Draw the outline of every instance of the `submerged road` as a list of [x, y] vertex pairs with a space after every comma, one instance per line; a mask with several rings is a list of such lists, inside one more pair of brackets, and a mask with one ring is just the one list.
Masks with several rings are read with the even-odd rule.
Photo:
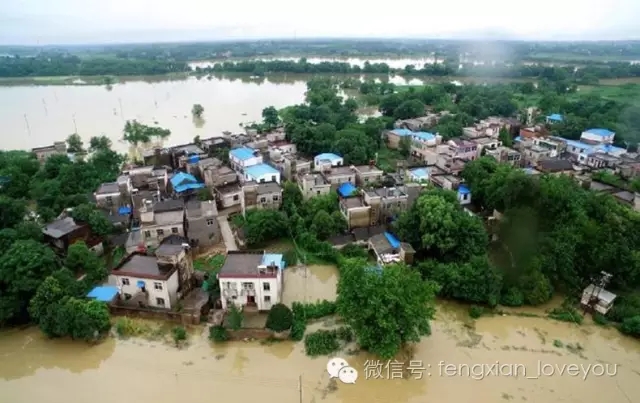
[[233, 233], [230, 226], [226, 215], [224, 216], [218, 216], [217, 218], [227, 251], [237, 251], [238, 249]]

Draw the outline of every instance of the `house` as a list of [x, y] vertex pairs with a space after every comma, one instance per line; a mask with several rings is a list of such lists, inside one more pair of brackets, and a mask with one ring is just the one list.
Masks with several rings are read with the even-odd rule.
[[620, 162], [620, 158], [601, 152], [594, 152], [596, 153], [589, 154], [585, 163], [587, 166], [595, 169], [610, 168], [616, 168]]
[[415, 251], [411, 245], [407, 243], [402, 243], [392, 234], [388, 232], [384, 232], [384, 233], [372, 236], [367, 242], [369, 250], [373, 251], [379, 265], [398, 263], [403, 263], [412, 264], [414, 259]]
[[171, 188], [174, 196], [183, 196], [191, 194], [205, 187], [205, 185], [197, 180], [193, 175], [183, 172], [176, 172], [170, 179]]
[[168, 150], [171, 156], [172, 164], [171, 166], [175, 169], [186, 169], [188, 164], [196, 164], [200, 159], [207, 158], [208, 154], [199, 146], [193, 143], [189, 143], [191, 144], [186, 144], [172, 147]]
[[148, 166], [142, 167], [133, 167], [122, 172], [123, 176], [127, 176], [131, 179], [132, 193], [134, 189], [157, 190], [164, 194], [167, 190], [168, 178], [168, 170], [162, 167]]
[[479, 156], [482, 152], [482, 150], [494, 150], [501, 146], [502, 146], [502, 142], [498, 138], [488, 137], [482, 137], [476, 138], [470, 140], [477, 145]]
[[276, 128], [270, 132], [265, 135], [266, 138], [270, 144], [285, 140], [286, 138], [286, 133], [284, 129], [285, 128]]
[[442, 138], [441, 136], [425, 132], [415, 132], [410, 136], [411, 140], [410, 150], [410, 154], [415, 157], [419, 159], [425, 159], [424, 154], [429, 151], [433, 150], [435, 146], [441, 144]]
[[270, 165], [262, 163], [261, 164], [253, 165], [244, 169], [244, 181], [254, 181], [259, 183], [270, 182], [275, 182], [279, 184], [281, 180], [281, 173], [276, 169]]
[[202, 176], [204, 180], [207, 187], [214, 187], [223, 186], [234, 183], [238, 183], [238, 176], [236, 172], [230, 168], [224, 165], [214, 166], [216, 165], [211, 165], [204, 168]]
[[584, 307], [593, 307], [595, 311], [603, 315], [607, 314], [613, 306], [613, 303], [617, 296], [601, 287], [591, 284], [584, 289], [581, 299], [581, 305]]
[[406, 172], [407, 179], [412, 182], [416, 182], [421, 184], [425, 184], [429, 183], [429, 179], [431, 168], [429, 167], [421, 167], [419, 168], [415, 168], [411, 169]]
[[185, 216], [186, 220], [185, 227], [186, 236], [192, 244], [202, 247], [211, 246], [217, 244], [221, 241], [221, 230], [217, 219], [218, 213], [215, 201], [210, 200], [208, 201], [191, 200], [185, 204]]
[[184, 204], [182, 200], [175, 200], [171, 199], [154, 203], [149, 201], [141, 208], [140, 215], [140, 221], [144, 244], [150, 247], [156, 247], [166, 237], [172, 235], [177, 235], [184, 236]]
[[351, 167], [340, 166], [334, 167], [329, 167], [327, 164], [320, 173], [322, 175], [326, 182], [330, 184], [333, 188], [337, 188], [341, 184], [346, 182], [355, 183], [356, 179], [355, 167], [351, 166]]
[[262, 252], [250, 252], [228, 251], [225, 261], [217, 276], [221, 293], [221, 301], [223, 309], [227, 309], [232, 303], [244, 310], [263, 311], [270, 310], [273, 305], [280, 302], [283, 282], [283, 271], [286, 264], [282, 254], [273, 254]]
[[356, 186], [349, 182], [345, 182], [340, 185], [336, 190], [339, 196], [343, 198], [346, 198], [358, 195]]
[[354, 167], [356, 182], [357, 185], [362, 186], [369, 184], [377, 183], [381, 182], [384, 172], [380, 169], [375, 166], [374, 161], [370, 161], [372, 162], [368, 165], [362, 165]]
[[535, 166], [539, 160], [552, 158], [552, 151], [546, 148], [540, 147], [542, 146], [533, 145], [528, 147], [523, 150], [523, 155], [525, 160], [528, 165]]
[[626, 154], [626, 149], [608, 144], [591, 144], [581, 141], [558, 138], [566, 143], [566, 151], [579, 163], [583, 165], [588, 165], [589, 162], [593, 165], [600, 165], [596, 160], [589, 161], [589, 156], [596, 153], [601, 153], [618, 158]]
[[49, 243], [58, 253], [66, 254], [69, 246], [76, 242], [82, 241], [86, 243], [88, 247], [93, 249], [97, 252], [101, 251], [102, 240], [98, 237], [92, 236], [89, 225], [85, 223], [76, 222], [72, 217], [63, 215], [62, 217], [46, 224], [42, 230], [45, 242]]
[[349, 229], [356, 228], [365, 228], [371, 226], [371, 206], [366, 204], [361, 196], [357, 196], [355, 197], [341, 198], [339, 202], [339, 208], [346, 220]]
[[575, 171], [573, 165], [570, 161], [562, 159], [543, 159], [537, 162], [536, 167], [537, 171], [539, 171], [543, 173], [560, 175], [561, 174], [568, 174], [572, 175]]
[[153, 191], [149, 190], [144, 190], [132, 189], [132, 193], [131, 197], [133, 205], [133, 217], [139, 220], [141, 211], [149, 202], [154, 203], [161, 201], [161, 193], [157, 190]]
[[155, 251], [155, 256], [139, 252], [135, 252], [124, 259], [111, 271], [108, 280], [109, 285], [120, 287], [119, 304], [141, 308], [172, 309], [178, 306], [178, 301], [193, 288], [194, 269], [192, 259], [187, 247], [181, 245], [163, 244]]
[[457, 192], [458, 199], [461, 205], [466, 205], [471, 203], [471, 192], [469, 188], [465, 185], [460, 184], [458, 187]]
[[245, 144], [245, 146], [259, 151], [261, 153], [267, 152], [268, 150], [269, 144], [266, 138], [254, 138], [253, 140]]
[[443, 111], [439, 113], [429, 113], [425, 116], [418, 117], [413, 119], [409, 119], [399, 120], [394, 123], [394, 127], [398, 129], [408, 129], [412, 131], [418, 131], [426, 129], [433, 126], [437, 124], [441, 117], [451, 114], [447, 111]]
[[556, 138], [550, 137], [535, 137], [531, 139], [531, 141], [533, 146], [541, 147], [541, 148], [549, 150], [549, 157], [554, 158], [561, 154], [565, 151], [566, 145], [564, 142]]
[[321, 171], [323, 167], [327, 166], [330, 167], [339, 167], [344, 165], [344, 160], [341, 156], [331, 153], [323, 153], [318, 155], [314, 159], [314, 169], [317, 171]]
[[290, 181], [295, 179], [297, 175], [307, 173], [312, 171], [312, 161], [308, 159], [297, 157], [294, 155], [289, 154], [285, 154], [281, 162], [274, 163], [277, 169], [281, 171], [285, 179]]
[[385, 134], [388, 148], [394, 149], [398, 149], [400, 147], [400, 143], [402, 139], [413, 134], [413, 131], [403, 128], [398, 128], [386, 132]]
[[230, 147], [241, 147], [251, 141], [251, 137], [243, 133], [237, 133], [223, 132], [223, 139], [228, 143]]
[[486, 155], [492, 157], [501, 163], [508, 164], [517, 167], [521, 165], [522, 161], [522, 157], [521, 153], [516, 150], [510, 148], [504, 147], [499, 147], [494, 150], [486, 150]]
[[67, 147], [66, 142], [62, 141], [57, 141], [59, 142], [54, 142], [54, 144], [50, 146], [40, 147], [34, 148], [30, 151], [35, 154], [37, 159], [42, 163], [46, 161], [50, 157], [54, 155], [67, 155]]
[[546, 117], [546, 123], [549, 124], [559, 123], [563, 122], [564, 119], [562, 115], [560, 114], [555, 113], [547, 116]]
[[102, 183], [94, 195], [96, 205], [100, 208], [114, 212], [118, 212], [119, 207], [127, 206], [131, 206], [132, 202], [130, 196], [130, 182], [126, 185], [126, 189], [124, 193], [121, 192], [121, 188], [118, 182]]
[[279, 140], [281, 141], [273, 142], [268, 144], [268, 152], [270, 160], [278, 161], [282, 159], [283, 155], [288, 154], [294, 154], [297, 152], [297, 148], [295, 144], [289, 142], [284, 140]]
[[363, 194], [364, 204], [370, 207], [369, 227], [381, 224], [385, 224], [394, 219], [402, 212], [407, 210], [409, 206], [409, 195], [404, 191], [404, 187], [389, 187], [391, 188], [381, 187], [383, 188], [367, 189]]
[[243, 147], [236, 148], [229, 151], [229, 162], [231, 166], [234, 170], [238, 172], [243, 173], [246, 168], [263, 163], [263, 157], [258, 151], [248, 147], [243, 146]]
[[463, 171], [467, 161], [459, 158], [452, 157], [447, 154], [438, 154], [435, 165], [438, 169], [448, 174], [459, 175]]
[[282, 204], [282, 188], [278, 183], [274, 182], [259, 183], [253, 181], [245, 183], [242, 188], [243, 192], [241, 200], [242, 215], [246, 214], [246, 211], [252, 209], [267, 209], [278, 210]]
[[331, 184], [327, 182], [323, 176], [317, 173], [307, 173], [303, 174], [298, 174], [297, 183], [300, 189], [305, 200], [307, 200], [315, 196], [330, 194], [329, 193], [331, 189]]
[[461, 179], [453, 175], [446, 174], [444, 175], [431, 175], [430, 178], [431, 182], [437, 187], [448, 190], [454, 190], [458, 188], [461, 183]]
[[241, 205], [242, 191], [241, 186], [237, 183], [233, 183], [222, 186], [216, 187], [215, 186], [214, 191], [215, 197], [219, 205], [217, 206], [221, 209], [225, 209]]
[[580, 139], [581, 141], [590, 142], [598, 144], [612, 144], [615, 137], [615, 133], [607, 129], [597, 128], [593, 128], [582, 132]]
[[449, 151], [451, 157], [470, 161], [476, 159], [478, 156], [478, 145], [472, 141], [460, 139], [453, 139], [448, 141]]

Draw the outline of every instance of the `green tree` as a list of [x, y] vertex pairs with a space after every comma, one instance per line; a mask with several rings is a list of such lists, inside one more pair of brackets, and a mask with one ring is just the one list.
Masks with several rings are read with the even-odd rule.
[[244, 222], [244, 229], [247, 242], [250, 245], [259, 245], [272, 240], [278, 239], [288, 234], [288, 229], [286, 216], [282, 212], [267, 209], [263, 210], [251, 210], [247, 212]]
[[0, 195], [0, 228], [10, 228], [15, 226], [22, 222], [27, 211], [27, 207], [26, 202]]
[[425, 105], [421, 101], [416, 99], [412, 99], [403, 102], [395, 109], [394, 114], [395, 119], [409, 119], [414, 118], [425, 115]]
[[113, 225], [106, 216], [93, 205], [91, 204], [82, 204], [72, 209], [71, 216], [76, 220], [87, 223], [91, 229], [92, 233], [98, 236], [107, 236], [113, 232]]
[[280, 120], [278, 112], [276, 108], [272, 106], [271, 106], [264, 108], [262, 111], [262, 116], [264, 124], [268, 127], [275, 127], [279, 124]]
[[319, 210], [313, 218], [310, 230], [319, 240], [325, 240], [334, 234], [335, 224], [330, 214], [325, 211]]
[[110, 150], [112, 145], [111, 141], [108, 137], [104, 136], [95, 136], [90, 138], [89, 147], [89, 151], [91, 152], [95, 152], [99, 150]]
[[400, 139], [399, 146], [399, 151], [401, 155], [405, 158], [407, 158], [410, 156], [411, 150], [412, 141], [410, 137], [411, 136], [405, 136]]
[[49, 276], [40, 284], [34, 296], [31, 300], [29, 306], [29, 314], [33, 320], [38, 321], [45, 315], [48, 307], [61, 301], [67, 294], [67, 290], [64, 289], [55, 277]]
[[244, 319], [242, 311], [234, 304], [230, 304], [228, 307], [228, 319], [227, 317], [229, 328], [232, 330], [239, 330], [242, 326], [243, 321]]
[[501, 127], [499, 134], [499, 139], [505, 147], [511, 147], [513, 144], [513, 140], [510, 133], [508, 131], [505, 127]]
[[282, 332], [290, 329], [292, 325], [293, 321], [293, 314], [290, 308], [283, 304], [279, 303], [271, 307], [268, 315], [267, 320], [265, 327], [276, 332]]
[[70, 135], [69, 135], [66, 140], [67, 144], [67, 151], [71, 153], [80, 153], [84, 152], [84, 147], [83, 142], [79, 134], [75, 133]]
[[137, 146], [140, 143], [148, 143], [157, 138], [163, 139], [168, 138], [171, 134], [170, 130], [154, 126], [149, 126], [142, 124], [135, 120], [130, 121], [126, 121], [123, 131], [123, 140]]
[[403, 265], [386, 265], [381, 273], [367, 270], [368, 263], [364, 260], [350, 259], [342, 263], [338, 291], [337, 308], [340, 315], [353, 330], [360, 346], [384, 359], [393, 358], [406, 344], [418, 342], [422, 336], [430, 334], [430, 321], [435, 313], [434, 300], [438, 288], [435, 283], [422, 280], [418, 272]]
[[191, 111], [192, 115], [197, 118], [201, 118], [204, 112], [204, 109], [202, 105], [198, 104], [194, 104]]

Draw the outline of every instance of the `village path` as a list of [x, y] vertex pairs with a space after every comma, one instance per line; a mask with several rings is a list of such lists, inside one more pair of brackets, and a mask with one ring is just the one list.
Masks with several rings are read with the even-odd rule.
[[234, 236], [228, 221], [227, 216], [218, 216], [217, 218], [227, 251], [234, 251], [238, 250], [237, 244], [236, 244]]

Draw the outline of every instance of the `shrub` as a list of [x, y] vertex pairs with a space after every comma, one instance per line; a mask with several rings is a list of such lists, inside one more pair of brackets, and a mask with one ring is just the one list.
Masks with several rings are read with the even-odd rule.
[[340, 249], [340, 255], [346, 258], [368, 258], [368, 254], [366, 250], [362, 247], [354, 244], [349, 244]]
[[312, 356], [327, 355], [340, 349], [340, 346], [338, 340], [337, 332], [333, 331], [320, 330], [304, 337], [305, 350], [307, 355]]
[[635, 317], [626, 318], [622, 323], [620, 327], [620, 331], [625, 334], [636, 337], [640, 337], [640, 316], [633, 316]]
[[217, 326], [211, 326], [209, 332], [209, 339], [215, 342], [223, 342], [228, 340], [229, 336], [227, 330], [224, 326], [219, 325]]
[[624, 322], [625, 319], [632, 318], [636, 316], [640, 316], [640, 293], [634, 293], [636, 294], [624, 295], [617, 299], [614, 306], [611, 311], [607, 315], [608, 319], [617, 322]]
[[505, 306], [516, 307], [522, 306], [524, 303], [524, 297], [523, 293], [519, 289], [515, 287], [510, 287], [512, 288], [507, 289], [505, 293], [501, 297], [500, 304]]
[[574, 307], [564, 306], [560, 308], [555, 308], [547, 315], [551, 318], [560, 321], [569, 322], [573, 322], [578, 324], [582, 324], [584, 318]]
[[297, 309], [299, 309], [299, 313], [307, 320], [317, 319], [335, 314], [337, 307], [336, 303], [327, 300], [323, 300], [315, 303], [293, 303], [294, 315]]
[[187, 339], [187, 332], [185, 328], [181, 326], [178, 326], [173, 328], [171, 332], [172, 334], [173, 339], [176, 346], [181, 342]]
[[608, 319], [603, 315], [597, 312], [596, 311], [593, 315], [593, 321], [598, 325], [603, 326], [607, 326], [609, 323]]
[[555, 339], [553, 343], [554, 346], [558, 348], [560, 348], [564, 347], [563, 342], [557, 339]]
[[469, 313], [470, 317], [475, 319], [480, 317], [482, 316], [484, 312], [484, 308], [479, 306], [473, 305], [469, 308]]
[[338, 339], [342, 340], [348, 343], [354, 341], [355, 339], [355, 335], [351, 328], [346, 327], [342, 327], [336, 330]]
[[293, 319], [293, 314], [291, 310], [285, 304], [278, 303], [272, 307], [268, 315], [266, 323], [266, 328], [274, 331], [279, 332], [286, 331], [292, 327]]
[[304, 338], [304, 334], [306, 330], [306, 322], [303, 318], [294, 315], [292, 324], [291, 329], [290, 338], [295, 341], [299, 341]]
[[285, 251], [283, 255], [283, 258], [286, 263], [287, 266], [293, 266], [297, 264], [298, 262], [298, 257], [297, 253], [295, 249], [290, 249], [286, 251]]
[[235, 304], [231, 304], [229, 307], [228, 323], [231, 330], [237, 330], [241, 328], [243, 320], [243, 315], [239, 308]]

